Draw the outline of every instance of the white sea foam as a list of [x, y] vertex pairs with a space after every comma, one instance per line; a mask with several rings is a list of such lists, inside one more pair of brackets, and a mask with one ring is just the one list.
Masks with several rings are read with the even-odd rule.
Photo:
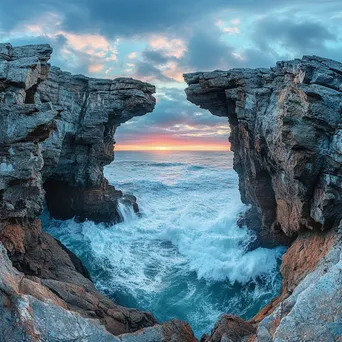
[[245, 247], [251, 237], [249, 231], [236, 226], [236, 217], [245, 208], [241, 203], [237, 185], [237, 176], [232, 169], [232, 154], [194, 153], [169, 155], [124, 153], [116, 155], [118, 160], [106, 168], [106, 175], [110, 182], [125, 192], [132, 192], [137, 198], [142, 214], [140, 218], [122, 203], [118, 206], [124, 222], [110, 227], [90, 222], [77, 223], [72, 220], [63, 222], [51, 221], [49, 231], [79, 255], [89, 269], [96, 285], [123, 305], [139, 307], [153, 312], [160, 321], [176, 317], [189, 321], [198, 336], [212, 327], [219, 314], [226, 312], [251, 317], [279, 291], [281, 281], [278, 268], [279, 259], [284, 249], [262, 249], [246, 252]]

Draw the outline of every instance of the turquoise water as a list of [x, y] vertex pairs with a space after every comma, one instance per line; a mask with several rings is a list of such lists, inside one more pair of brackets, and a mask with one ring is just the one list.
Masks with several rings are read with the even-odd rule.
[[127, 193], [133, 193], [137, 198], [142, 214], [140, 218], [127, 208], [119, 206], [125, 222], [110, 227], [90, 222], [79, 223], [69, 220], [64, 222], [52, 220], [46, 229], [80, 257], [89, 271], [97, 287], [121, 305], [151, 311], [160, 322], [176, 317], [189, 322], [197, 337], [210, 331], [220, 314], [227, 313], [239, 315], [247, 319], [252, 317], [280, 291], [281, 281], [279, 270], [279, 262], [284, 249], [258, 249], [247, 253], [245, 246], [252, 237], [247, 229], [238, 228], [235, 222], [239, 213], [245, 209], [240, 200], [237, 175], [232, 168], [232, 152], [116, 152], [116, 160], [105, 169], [106, 176], [111, 184]]

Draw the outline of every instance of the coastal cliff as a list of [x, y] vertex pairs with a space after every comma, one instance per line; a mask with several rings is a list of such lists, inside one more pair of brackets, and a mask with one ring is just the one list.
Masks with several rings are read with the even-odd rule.
[[[64, 72], [47, 64], [52, 52], [50, 45], [13, 47], [9, 44], [0, 44], [0, 341], [52, 341], [197, 342], [190, 326], [176, 319], [159, 325], [151, 313], [122, 307], [114, 303], [95, 288], [87, 270], [76, 256], [58, 241], [42, 230], [40, 217], [45, 201], [52, 217], [113, 223], [122, 220], [117, 209], [118, 203], [123, 202], [139, 211], [134, 196], [124, 194], [110, 185], [103, 175], [103, 167], [113, 160], [114, 133], [120, 124], [132, 118], [152, 111], [155, 104], [153, 85], [131, 79], [99, 80]], [[301, 60], [280, 62], [272, 69], [236, 69], [206, 73], [185, 74], [185, 79], [189, 85], [186, 91], [189, 100], [216, 115], [227, 117], [231, 126], [231, 146], [234, 153], [234, 167], [238, 174], [242, 200], [250, 208], [238, 222], [254, 230], [258, 239], [249, 247], [290, 245], [283, 258], [281, 269], [283, 280], [281, 294], [248, 322], [227, 313], [220, 318], [210, 334], [202, 337], [203, 342], [235, 341], [335, 341], [342, 338], [342, 260], [341, 256], [342, 234], [341, 164], [342, 160], [342, 64], [318, 57], [305, 57]]]
[[117, 210], [118, 202], [122, 201], [138, 210], [135, 198], [124, 194], [110, 185], [103, 175], [103, 166], [113, 161], [114, 132], [119, 125], [135, 116], [143, 115], [153, 110], [155, 103], [154, 86], [133, 79], [99, 80], [78, 75], [74, 76], [47, 64], [53, 49], [48, 45], [13, 47], [9, 44], [0, 44], [0, 341], [129, 341], [132, 332], [149, 327], [145, 332], [134, 335], [137, 341], [143, 341], [144, 336], [153, 336], [159, 340], [169, 341], [181, 338], [189, 342], [194, 339], [188, 324], [175, 320], [159, 326], [151, 313], [120, 307], [96, 290], [86, 269], [75, 255], [43, 230], [39, 216], [42, 212], [45, 199], [51, 216], [64, 219], [75, 217], [79, 220], [89, 219], [104, 222], [119, 222], [121, 218]]
[[246, 225], [255, 231], [257, 240], [253, 247], [262, 246], [271, 247], [283, 244], [291, 245], [283, 259], [281, 270], [283, 276], [282, 293], [248, 323], [234, 316], [223, 316], [213, 330], [211, 335], [203, 337], [203, 341], [298, 341], [335, 341], [342, 338], [342, 298], [341, 294], [342, 282], [341, 259], [342, 177], [341, 169], [342, 157], [342, 63], [314, 56], [307, 56], [302, 59], [279, 63], [271, 69], [234, 69], [227, 71], [201, 72], [183, 75], [188, 85], [186, 92], [188, 100], [218, 116], [227, 117], [231, 128], [230, 142], [234, 157], [234, 168], [239, 176], [239, 185], [242, 201], [250, 207], [240, 220], [240, 225]]

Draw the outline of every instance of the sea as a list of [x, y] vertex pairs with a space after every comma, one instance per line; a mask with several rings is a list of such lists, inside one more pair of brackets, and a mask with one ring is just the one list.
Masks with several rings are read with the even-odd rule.
[[247, 227], [239, 228], [236, 223], [238, 217], [246, 208], [241, 202], [238, 187], [238, 177], [233, 168], [233, 152], [224, 152], [153, 151], [149, 152], [115, 152], [115, 160], [105, 168], [105, 175], [111, 184], [126, 193], [135, 194], [142, 215], [137, 215], [129, 208], [119, 203], [120, 213], [124, 221], [119, 224], [108, 226], [87, 221], [79, 224], [73, 220], [61, 221], [50, 219], [45, 224], [45, 229], [75, 253], [88, 269], [97, 288], [119, 304], [152, 312], [160, 323], [175, 318], [186, 321], [190, 324], [197, 337], [210, 332], [219, 316], [224, 313], [235, 314], [247, 319], [251, 318], [274, 297], [278, 295], [281, 287], [280, 263], [285, 247], [271, 249], [259, 248], [249, 252], [247, 244], [255, 238]]

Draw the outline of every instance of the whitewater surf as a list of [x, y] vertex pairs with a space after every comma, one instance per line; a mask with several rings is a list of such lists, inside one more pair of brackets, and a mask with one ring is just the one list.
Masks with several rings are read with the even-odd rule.
[[141, 213], [140, 217], [121, 203], [119, 207], [124, 222], [110, 227], [92, 222], [77, 223], [73, 220], [61, 221], [45, 219], [45, 229], [60, 240], [80, 258], [88, 269], [97, 287], [120, 305], [151, 311], [160, 322], [176, 317], [189, 322], [197, 337], [210, 331], [220, 314], [229, 313], [249, 319], [280, 292], [281, 280], [279, 269], [280, 260], [285, 248], [247, 250], [246, 246], [253, 237], [249, 231], [236, 225], [237, 216], [245, 209], [240, 200], [237, 175], [232, 168], [233, 153], [227, 152], [116, 152], [116, 160], [105, 169], [105, 174], [110, 183], [126, 193], [133, 193], [137, 198]]

